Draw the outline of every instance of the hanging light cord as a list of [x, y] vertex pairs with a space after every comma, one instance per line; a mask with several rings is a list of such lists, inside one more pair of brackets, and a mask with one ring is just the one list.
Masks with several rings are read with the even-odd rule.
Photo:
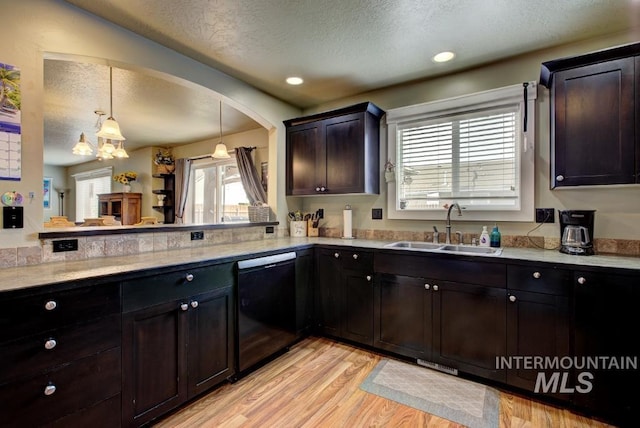
[[220, 117], [219, 127], [220, 143], [222, 143], [222, 102], [220, 99], [219, 119]]
[[112, 93], [112, 67], [110, 67], [110, 118], [113, 118], [112, 102], [113, 98]]

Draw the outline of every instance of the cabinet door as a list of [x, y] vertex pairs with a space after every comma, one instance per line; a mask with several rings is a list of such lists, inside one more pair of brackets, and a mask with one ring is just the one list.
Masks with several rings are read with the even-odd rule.
[[373, 279], [372, 272], [345, 269], [342, 273], [341, 278], [342, 287], [344, 288], [343, 303], [344, 312], [341, 333], [341, 337], [363, 344], [373, 346]]
[[[640, 294], [638, 290], [639, 277], [587, 272], [575, 272], [575, 352], [578, 357], [614, 357], [618, 359], [631, 356], [636, 358], [640, 353], [640, 347], [637, 337], [637, 330], [640, 322], [637, 305]], [[638, 387], [640, 376], [637, 369], [613, 368], [599, 370], [585, 369], [576, 372], [588, 372], [593, 375], [592, 390], [585, 393], [576, 393], [574, 397], [576, 404], [595, 412], [612, 418], [616, 421], [636, 424], [640, 397]]]
[[304, 195], [317, 194], [316, 188], [322, 186], [326, 186], [326, 167], [324, 155], [324, 147], [323, 140], [324, 136], [322, 122], [313, 122], [313, 123], [291, 127], [287, 131], [287, 154], [286, 177], [286, 195]]
[[315, 271], [314, 268], [314, 250], [309, 250], [297, 251], [296, 264], [296, 331], [299, 338], [305, 336], [310, 333], [313, 323], [314, 316], [313, 299]]
[[319, 250], [317, 254], [317, 262], [316, 266], [317, 278], [317, 319], [320, 332], [328, 335], [339, 336], [341, 330], [342, 298], [340, 253], [338, 251], [326, 250]]
[[365, 160], [364, 119], [363, 114], [354, 114], [343, 117], [329, 119], [324, 122], [326, 167], [326, 184], [327, 192], [332, 194], [361, 193], [365, 192]]
[[216, 385], [233, 374], [234, 354], [234, 345], [232, 286], [228, 286], [211, 292], [196, 296], [190, 299], [188, 312], [189, 316], [188, 367], [188, 394], [190, 398]]
[[374, 306], [375, 310], [374, 321], [374, 346], [395, 353], [412, 358], [431, 359], [430, 351], [432, 344], [432, 297], [431, 290], [425, 289], [425, 279], [396, 275], [376, 274]]
[[634, 58], [626, 58], [567, 70], [556, 73], [552, 90], [553, 103], [552, 108], [552, 187], [561, 186], [631, 183], [635, 182], [635, 156], [634, 69]]
[[[507, 355], [513, 357], [529, 357], [538, 356], [554, 358], [570, 357], [570, 343], [569, 332], [571, 316], [569, 309], [569, 300], [567, 296], [561, 296], [513, 290], [508, 293], [507, 316]], [[507, 372], [507, 383], [511, 385], [526, 389], [530, 392], [534, 391], [539, 370], [514, 368]], [[550, 379], [553, 374], [552, 370], [548, 371], [545, 379]], [[559, 394], [557, 398], [568, 398]]]
[[165, 413], [185, 401], [187, 396], [186, 369], [186, 347], [187, 311], [182, 310], [180, 301], [175, 301], [124, 315], [123, 322], [123, 426], [140, 425]]
[[506, 377], [503, 372], [496, 369], [496, 357], [506, 355], [506, 289], [440, 281], [434, 281], [429, 284], [433, 290], [434, 308], [434, 336], [433, 361], [462, 371], [498, 381], [505, 381]]

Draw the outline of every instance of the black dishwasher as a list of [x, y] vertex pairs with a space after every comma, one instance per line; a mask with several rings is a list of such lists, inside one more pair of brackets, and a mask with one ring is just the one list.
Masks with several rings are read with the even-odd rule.
[[238, 371], [242, 372], [292, 344], [296, 337], [295, 278], [295, 251], [281, 254], [246, 260], [238, 262], [238, 303], [237, 320]]

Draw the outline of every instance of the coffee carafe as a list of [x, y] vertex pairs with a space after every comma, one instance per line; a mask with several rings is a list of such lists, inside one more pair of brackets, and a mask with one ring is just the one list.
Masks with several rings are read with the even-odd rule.
[[564, 211], [559, 211], [561, 234], [561, 243], [560, 252], [575, 255], [594, 255], [593, 242], [594, 220], [595, 210], [566, 210]]

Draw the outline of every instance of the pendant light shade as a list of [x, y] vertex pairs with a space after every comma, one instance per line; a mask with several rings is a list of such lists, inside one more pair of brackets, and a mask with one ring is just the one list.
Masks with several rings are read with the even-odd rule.
[[118, 141], [122, 141], [126, 139], [122, 134], [119, 126], [113, 116], [113, 110], [112, 106], [113, 102], [112, 86], [112, 67], [110, 67], [110, 79], [109, 83], [110, 89], [110, 114], [106, 121], [103, 123], [101, 128], [96, 135], [97, 136], [106, 139]]
[[[114, 158], [113, 154], [112, 154], [115, 149], [110, 152], [106, 152], [103, 147], [107, 144], [103, 142], [102, 142], [100, 138], [99, 137], [98, 150], [96, 156], [97, 159], [101, 161], [103, 160], [107, 160], [112, 159]], [[107, 141], [112, 148], [113, 148], [113, 144], [108, 139]]]
[[220, 105], [219, 118], [220, 119], [219, 128], [220, 140], [218, 144], [216, 145], [214, 153], [212, 154], [212, 158], [219, 159], [229, 159], [230, 157], [226, 146], [222, 140], [222, 101], [220, 101]]
[[125, 149], [124, 149], [122, 141], [120, 141], [117, 147], [113, 153], [113, 156], [117, 158], [129, 158], [129, 156]]
[[72, 150], [73, 155], [87, 156], [91, 155], [93, 152], [93, 150], [90, 144], [86, 141], [84, 132], [83, 134], [82, 132], [79, 140], [75, 145]]

